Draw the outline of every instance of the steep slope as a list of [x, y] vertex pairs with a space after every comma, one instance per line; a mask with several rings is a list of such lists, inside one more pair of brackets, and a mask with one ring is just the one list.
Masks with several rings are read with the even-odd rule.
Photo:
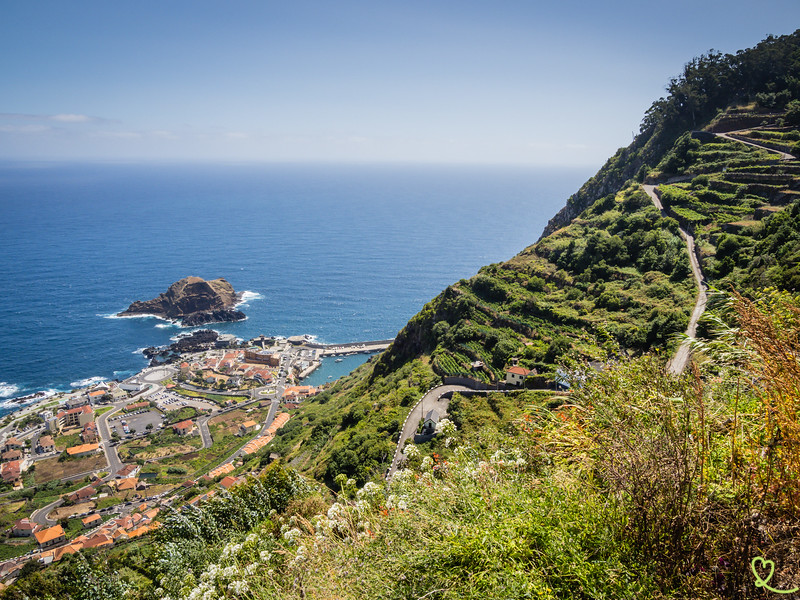
[[[685, 330], [697, 293], [679, 224], [695, 235], [701, 264], [710, 285], [755, 288], [768, 284], [791, 289], [796, 277], [796, 261], [786, 263], [798, 254], [794, 162], [782, 160], [777, 154], [710, 133], [757, 125], [745, 135], [794, 145], [800, 93], [800, 31], [787, 37], [769, 38], [752, 49], [724, 56], [713, 53], [688, 63], [682, 76], [670, 82], [668, 98], [657, 100], [646, 114], [637, 140], [617, 154], [567, 202], [567, 206], [550, 223], [539, 241], [505, 263], [486, 266], [473, 278], [450, 285], [407, 323], [388, 352], [301, 409], [300, 418], [279, 437], [278, 448], [296, 465], [329, 482], [340, 472], [362, 481], [383, 472], [392, 455], [393, 443], [410, 406], [442, 376], [465, 375], [489, 385], [501, 381], [511, 359], [537, 374], [528, 381], [531, 386], [551, 385], [561, 366], [606, 361], [659, 349], [667, 356], [678, 346], [673, 337]], [[667, 211], [662, 214], [640, 187], [643, 181], [656, 186]]]

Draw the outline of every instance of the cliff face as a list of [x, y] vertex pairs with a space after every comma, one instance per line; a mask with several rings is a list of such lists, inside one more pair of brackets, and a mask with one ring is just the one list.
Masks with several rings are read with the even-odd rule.
[[153, 299], [146, 301], [135, 301], [124, 311], [118, 314], [122, 316], [149, 314], [171, 319], [180, 320], [186, 325], [197, 325], [209, 322], [242, 320], [247, 317], [241, 311], [233, 310], [233, 306], [240, 300], [241, 295], [236, 293], [230, 283], [221, 278], [207, 281], [199, 277], [190, 276], [173, 283], [166, 292]]

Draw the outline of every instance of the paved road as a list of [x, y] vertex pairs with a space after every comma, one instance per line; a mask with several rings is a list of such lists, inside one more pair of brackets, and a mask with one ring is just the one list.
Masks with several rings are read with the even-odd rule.
[[[696, 333], [697, 322], [705, 310], [707, 301], [707, 285], [696, 256], [694, 238], [683, 228], [679, 227], [680, 233], [686, 244], [692, 271], [698, 290], [696, 301], [686, 332], [687, 336], [694, 337]], [[688, 363], [691, 352], [689, 340], [684, 340], [675, 354], [668, 363], [667, 368], [668, 372], [677, 375], [682, 373]], [[643, 185], [642, 187], [657, 208], [666, 216], [663, 206], [655, 191], [656, 185]]]
[[449, 399], [442, 396], [448, 392], [469, 391], [468, 387], [461, 385], [443, 385], [430, 389], [412, 409], [408, 414], [399, 438], [392, 463], [387, 473], [387, 479], [391, 478], [401, 462], [405, 457], [402, 450], [406, 441], [414, 435], [421, 420], [429, 410], [436, 409], [439, 414], [440, 419], [445, 416], [449, 403]]
[[126, 403], [123, 402], [114, 404], [114, 409], [99, 416], [96, 420], [102, 448], [105, 455], [108, 466], [109, 474], [108, 478], [113, 478], [116, 473], [123, 468], [123, 464], [119, 457], [116, 447], [111, 445], [111, 435], [107, 421], [109, 417], [117, 413]]
[[202, 444], [202, 448], [210, 448], [213, 442], [208, 425], [208, 422], [213, 415], [206, 415], [198, 418], [197, 423], [198, 429], [200, 433]]
[[57, 524], [57, 521], [47, 518], [47, 515], [64, 502], [60, 497], [59, 499], [33, 512], [31, 516], [31, 520], [45, 527], [49, 527]]
[[739, 139], [729, 134], [742, 134], [750, 130], [741, 130], [739, 131], [733, 131], [725, 133], [716, 133], [717, 136], [728, 140], [737, 142], [773, 153], [779, 154], [782, 160], [793, 160], [796, 158], [791, 154], [778, 150], [770, 148], [748, 140]]

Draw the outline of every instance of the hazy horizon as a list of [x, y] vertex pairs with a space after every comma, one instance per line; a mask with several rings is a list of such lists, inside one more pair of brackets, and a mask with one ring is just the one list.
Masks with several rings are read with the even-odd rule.
[[647, 108], [664, 93], [670, 78], [679, 75], [685, 63], [712, 48], [725, 53], [753, 46], [769, 34], [789, 34], [800, 21], [800, 5], [792, 0], [766, 0], [754, 11], [751, 3], [677, 0], [666, 9], [627, 0], [594, 5], [569, 1], [554, 3], [512, 1], [490, 6], [474, 1], [429, 3], [373, 4], [349, 0], [334, 4], [311, 1], [291, 3], [240, 1], [222, 4], [209, 1], [117, 4], [89, 0], [69, 4], [50, 0], [37, 3], [8, 3], [0, 26], [4, 91], [0, 106], [0, 159], [20, 161], [105, 161], [497, 164], [600, 167], [611, 154], [631, 141]]

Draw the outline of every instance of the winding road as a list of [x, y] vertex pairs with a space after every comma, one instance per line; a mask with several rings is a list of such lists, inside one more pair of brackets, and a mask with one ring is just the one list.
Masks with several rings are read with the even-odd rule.
[[[689, 337], [695, 337], [697, 324], [705, 309], [707, 302], [707, 286], [697, 258], [694, 239], [683, 227], [679, 226], [679, 232], [686, 245], [694, 279], [698, 288], [698, 292], [694, 308], [685, 334]], [[672, 359], [668, 362], [667, 369], [670, 374], [680, 375], [685, 369], [690, 356], [690, 343], [687, 338], [681, 344]], [[642, 185], [642, 188], [664, 217], [669, 216], [665, 210], [657, 194], [655, 185]]]
[[419, 400], [406, 417], [396, 448], [392, 463], [387, 473], [386, 479], [391, 479], [401, 461], [405, 457], [403, 450], [405, 442], [416, 432], [420, 420], [424, 418], [425, 412], [435, 408], [441, 417], [445, 415], [449, 404], [449, 398], [442, 397], [449, 392], [466, 391], [472, 389], [462, 385], [443, 385], [432, 388]]

